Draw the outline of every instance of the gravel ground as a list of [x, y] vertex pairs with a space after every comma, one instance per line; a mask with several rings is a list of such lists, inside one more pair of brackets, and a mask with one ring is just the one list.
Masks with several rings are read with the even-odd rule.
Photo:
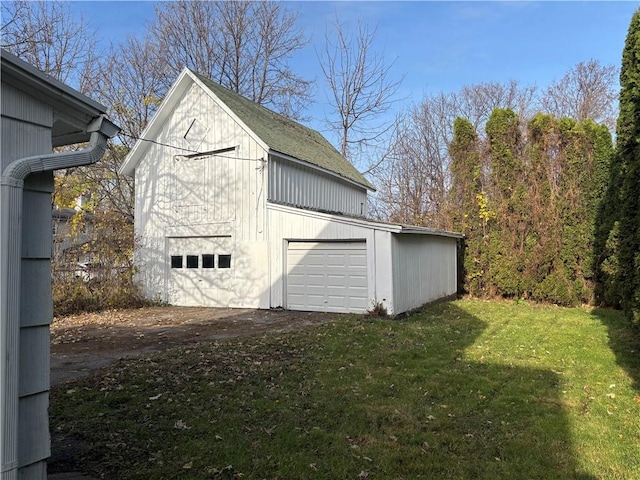
[[259, 335], [271, 332], [284, 332], [326, 322], [336, 318], [338, 314], [276, 310], [220, 309], [197, 307], [154, 307], [131, 310], [116, 310], [97, 313], [89, 313], [54, 319], [51, 328], [51, 384], [54, 385], [86, 376], [118, 359], [167, 349], [172, 347], [250, 335]]
[[[55, 318], [51, 326], [51, 384], [56, 385], [91, 375], [98, 370], [119, 359], [159, 351], [178, 346], [221, 340], [243, 336], [260, 335], [271, 332], [285, 332], [327, 322], [339, 318], [338, 314], [299, 312], [275, 310], [223, 309], [195, 307], [153, 307], [133, 310], [117, 310]], [[48, 463], [50, 480], [93, 480], [80, 473], [82, 465], [78, 463], [83, 447], [75, 438], [68, 438], [52, 432], [52, 455]]]

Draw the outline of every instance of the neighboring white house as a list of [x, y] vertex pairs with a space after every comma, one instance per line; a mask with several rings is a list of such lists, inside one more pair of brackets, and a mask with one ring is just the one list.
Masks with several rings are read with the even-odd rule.
[[161, 106], [120, 169], [124, 173], [135, 176], [135, 231], [142, 244], [136, 254], [139, 278], [147, 296], [173, 304], [221, 307], [278, 308], [297, 310], [362, 313], [380, 306], [395, 315], [457, 292], [457, 234], [367, 220], [367, 192], [374, 187], [317, 132], [277, 114], [185, 68], [173, 86]]
[[[0, 147], [0, 328], [0, 479], [46, 480], [46, 459], [51, 454], [48, 419], [50, 334], [49, 327], [53, 316], [51, 287], [52, 211], [53, 171], [96, 162], [102, 157], [109, 137], [117, 134], [117, 128], [105, 118], [106, 108], [2, 49], [1, 56], [1, 80], [0, 125], [2, 136]], [[79, 150], [55, 153], [54, 148], [89, 141], [88, 147]]]

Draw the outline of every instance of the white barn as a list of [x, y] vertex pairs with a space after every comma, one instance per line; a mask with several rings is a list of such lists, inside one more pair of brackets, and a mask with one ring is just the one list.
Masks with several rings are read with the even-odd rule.
[[392, 316], [456, 293], [458, 234], [367, 220], [367, 192], [374, 187], [317, 132], [277, 114], [185, 68], [172, 87], [160, 108], [120, 168], [123, 173], [135, 176], [135, 230], [140, 242], [136, 255], [140, 281], [147, 297], [176, 305], [257, 308], [282, 308], [296, 310], [362, 313], [381, 306]]

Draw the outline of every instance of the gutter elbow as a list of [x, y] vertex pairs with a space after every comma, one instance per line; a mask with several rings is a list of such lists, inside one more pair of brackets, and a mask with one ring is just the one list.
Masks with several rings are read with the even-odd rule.
[[118, 128], [103, 116], [99, 116], [89, 126], [87, 130], [91, 133], [89, 145], [80, 151], [55, 153], [23, 158], [15, 161], [8, 165], [2, 174], [2, 178], [8, 178], [19, 181], [24, 180], [29, 174], [68, 168], [92, 164], [98, 162], [103, 156], [106, 149], [108, 139], [117, 134]]

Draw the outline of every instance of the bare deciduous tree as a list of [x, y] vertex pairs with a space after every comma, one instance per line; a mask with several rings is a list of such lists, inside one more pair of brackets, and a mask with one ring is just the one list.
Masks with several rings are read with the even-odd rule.
[[447, 146], [450, 135], [451, 126], [448, 122], [448, 96], [441, 94], [426, 99], [402, 118], [397, 120], [398, 126], [389, 157], [384, 169], [376, 176], [379, 187], [378, 201], [383, 203], [387, 220], [406, 224], [421, 225], [444, 228], [442, 211], [446, 195]]
[[327, 119], [328, 126], [340, 137], [340, 152], [353, 162], [352, 150], [379, 141], [391, 128], [394, 123], [384, 118], [396, 100], [396, 94], [403, 79], [396, 80], [392, 78], [392, 71], [395, 61], [386, 63], [383, 52], [377, 52], [374, 47], [376, 28], [371, 29], [366, 25], [359, 23], [354, 34], [350, 35], [341, 21], [336, 18], [332, 31], [325, 31], [325, 49], [319, 56], [320, 63], [330, 95], [329, 101], [334, 114], [332, 118]]
[[459, 93], [451, 95], [452, 109], [457, 111], [457, 116], [468, 119], [477, 130], [481, 130], [495, 108], [507, 108], [511, 109], [524, 119], [528, 118], [533, 114], [532, 109], [537, 88], [529, 86], [523, 86], [516, 80], [511, 80], [505, 83], [491, 82], [464, 86]]
[[292, 118], [298, 118], [311, 101], [310, 83], [292, 71], [288, 63], [292, 55], [305, 46], [306, 41], [302, 32], [296, 26], [297, 15], [287, 10], [280, 2], [207, 2], [180, 0], [173, 2], [160, 3], [156, 8], [156, 18], [150, 27], [150, 32], [156, 44], [161, 48], [167, 65], [165, 82], [169, 85], [183, 68], [187, 67], [260, 104], [264, 105]]
[[427, 95], [421, 103], [412, 107], [398, 127], [390, 152], [389, 159], [376, 175], [376, 182], [380, 188], [377, 199], [379, 211], [385, 212], [383, 216], [389, 220], [441, 228], [452, 228], [450, 210], [447, 204], [450, 200], [451, 178], [449, 146], [453, 138], [454, 120], [459, 117], [468, 119], [479, 134], [484, 131], [484, 126], [495, 108], [510, 108], [522, 113], [524, 119], [532, 110], [535, 92], [534, 87], [522, 87], [516, 80], [504, 84], [496, 83], [486, 83], [466, 86], [458, 92]]
[[541, 99], [542, 110], [559, 118], [564, 117], [573, 118], [579, 122], [588, 118], [598, 123], [604, 123], [613, 133], [617, 114], [616, 100], [618, 95], [618, 68], [612, 65], [603, 65], [593, 59], [587, 62], [580, 62], [559, 80], [552, 83], [547, 89]]
[[46, 73], [63, 82], [71, 84], [82, 91], [86, 91], [86, 83], [95, 72], [96, 54], [95, 34], [80, 17], [71, 16], [68, 2], [39, 0], [35, 1], [18, 0], [11, 2], [2, 2], [2, 24], [1, 29], [2, 37], [1, 46]]
[[99, 73], [94, 76], [91, 91], [94, 98], [110, 108], [109, 115], [121, 128], [120, 140], [124, 146], [131, 147], [147, 125], [160, 104], [166, 93], [165, 77], [166, 73], [166, 64], [158, 46], [148, 39], [130, 36], [120, 44], [111, 47], [111, 51], [104, 57]]

